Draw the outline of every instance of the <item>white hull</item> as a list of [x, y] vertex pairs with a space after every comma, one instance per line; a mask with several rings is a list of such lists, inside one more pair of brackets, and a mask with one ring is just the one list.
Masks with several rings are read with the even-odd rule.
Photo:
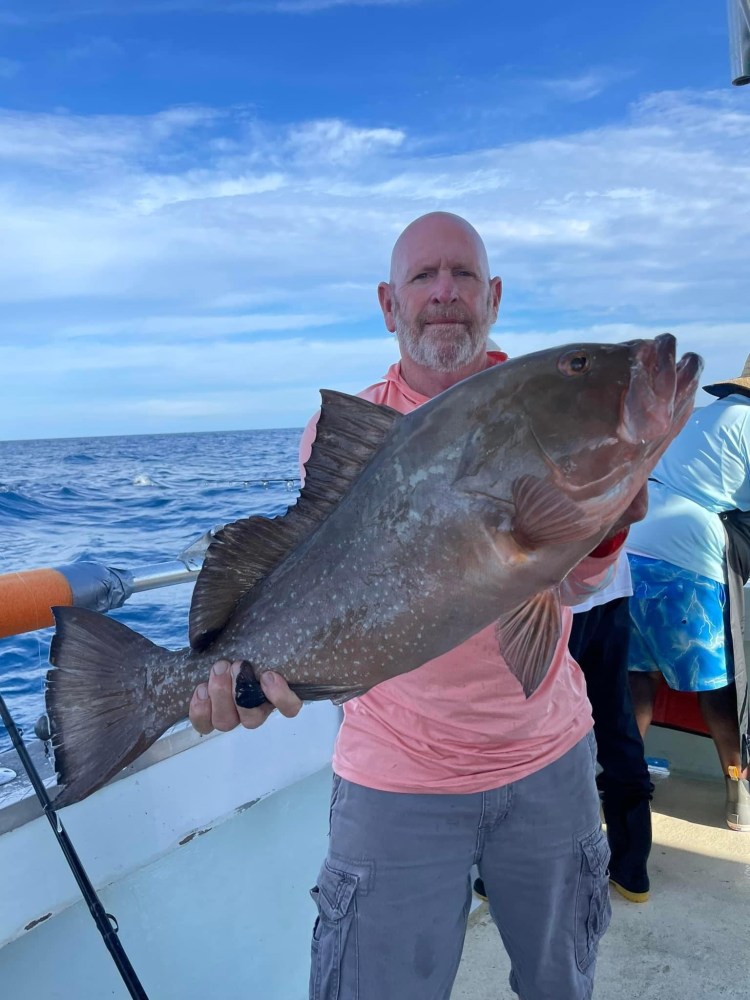
[[[331, 751], [341, 712], [327, 703], [307, 706], [294, 721], [274, 717], [257, 733], [237, 732], [201, 739], [187, 729], [168, 736], [157, 752], [171, 751], [182, 742], [190, 747], [128, 774], [59, 814], [106, 909], [118, 919], [122, 943], [150, 999], [222, 996], [290, 999], [305, 996], [312, 904], [305, 906], [306, 892], [314, 883], [326, 847]], [[0, 836], [0, 979], [3, 995], [20, 999], [41, 996], [80, 1000], [128, 996], [76, 885], [46, 818], [42, 816]]]

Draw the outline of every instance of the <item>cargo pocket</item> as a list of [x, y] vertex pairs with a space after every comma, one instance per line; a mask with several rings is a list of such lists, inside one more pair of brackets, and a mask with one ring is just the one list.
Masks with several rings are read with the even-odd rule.
[[311, 951], [310, 1000], [357, 1000], [359, 994], [358, 985], [358, 953], [356, 893], [359, 881], [357, 874], [333, 868], [327, 860], [319, 873], [318, 884], [310, 890], [310, 894], [317, 907], [318, 914], [313, 931]]
[[605, 833], [600, 828], [579, 841], [580, 869], [576, 900], [576, 937], [575, 941], [576, 961], [580, 971], [585, 972], [596, 956], [599, 941], [608, 928], [611, 916], [608, 882], [608, 866], [610, 853]]

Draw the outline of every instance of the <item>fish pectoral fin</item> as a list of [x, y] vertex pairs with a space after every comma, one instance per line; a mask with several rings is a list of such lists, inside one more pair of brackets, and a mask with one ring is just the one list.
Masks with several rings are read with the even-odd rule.
[[546, 676], [561, 635], [561, 605], [557, 589], [544, 591], [496, 620], [496, 635], [502, 656], [514, 677], [520, 682], [527, 698], [537, 689]]
[[528, 550], [538, 548], [545, 544], [578, 541], [595, 534], [599, 524], [591, 525], [581, 507], [563, 493], [551, 481], [526, 474], [518, 478], [513, 485], [513, 497], [515, 512], [512, 522], [512, 532], [519, 545]]

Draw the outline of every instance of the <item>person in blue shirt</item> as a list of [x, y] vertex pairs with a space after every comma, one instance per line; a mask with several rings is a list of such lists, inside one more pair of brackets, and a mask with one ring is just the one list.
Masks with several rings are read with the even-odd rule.
[[697, 692], [700, 708], [715, 744], [727, 786], [726, 821], [731, 829], [750, 833], [750, 790], [747, 767], [743, 767], [731, 638], [728, 623], [726, 539], [721, 513], [732, 510], [750, 511], [750, 355], [741, 376], [703, 387], [718, 400], [696, 410], [655, 468], [649, 486], [649, 510], [645, 519], [632, 527], [627, 547], [633, 582], [630, 610], [629, 675], [638, 728], [643, 736], [652, 720], [654, 699], [662, 677], [672, 689]]

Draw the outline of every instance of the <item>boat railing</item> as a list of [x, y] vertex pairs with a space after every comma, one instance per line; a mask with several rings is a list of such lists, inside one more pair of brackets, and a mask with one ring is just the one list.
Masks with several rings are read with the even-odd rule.
[[[84, 561], [53, 567], [43, 567], [0, 575], [0, 639], [24, 634], [54, 625], [52, 608], [59, 605], [82, 607], [100, 612], [107, 612], [122, 607], [134, 594], [196, 581], [207, 548], [223, 525], [215, 525], [189, 543], [173, 560], [145, 565], [132, 569], [105, 565], [94, 561]], [[32, 793], [32, 787], [15, 750], [9, 749], [0, 754], [0, 835], [39, 816], [39, 807]], [[185, 721], [173, 727], [153, 746], [121, 773], [120, 777], [139, 771], [167, 757], [187, 749], [202, 738]], [[39, 740], [30, 739], [28, 747], [35, 765], [51, 793], [55, 783], [54, 769], [47, 744], [46, 716], [36, 722], [35, 733]]]
[[101, 612], [106, 612], [121, 607], [133, 594], [195, 581], [200, 570], [208, 546], [222, 525], [217, 525], [190, 542], [174, 560], [141, 567], [135, 570], [104, 565], [93, 561], [81, 561], [54, 567], [45, 567], [4, 574], [0, 574], [0, 639], [52, 626], [54, 622], [51, 608], [58, 605], [82, 607]]

